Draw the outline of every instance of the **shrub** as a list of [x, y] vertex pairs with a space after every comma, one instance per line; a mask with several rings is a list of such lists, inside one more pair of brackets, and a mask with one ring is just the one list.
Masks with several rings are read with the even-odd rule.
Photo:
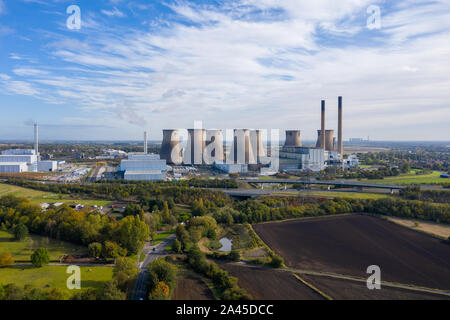
[[48, 264], [50, 260], [50, 257], [47, 249], [45, 248], [38, 248], [38, 249], [34, 251], [34, 252], [31, 256], [31, 261], [34, 267], [41, 267]]

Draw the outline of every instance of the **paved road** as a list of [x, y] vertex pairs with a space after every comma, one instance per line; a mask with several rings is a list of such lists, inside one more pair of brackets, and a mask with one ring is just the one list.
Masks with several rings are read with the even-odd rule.
[[175, 238], [177, 236], [173, 235], [168, 238], [157, 245], [152, 246], [148, 243], [144, 246], [143, 251], [146, 256], [144, 260], [139, 262], [139, 267], [140, 271], [138, 275], [132, 299], [135, 300], [146, 300], [148, 295], [146, 285], [147, 273], [146, 269], [149, 263], [157, 259], [167, 255], [165, 249]]

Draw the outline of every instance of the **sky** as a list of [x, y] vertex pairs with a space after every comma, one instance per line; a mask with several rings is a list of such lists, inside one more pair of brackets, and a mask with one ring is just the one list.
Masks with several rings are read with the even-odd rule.
[[[0, 0], [0, 139], [32, 139], [32, 125], [36, 120], [40, 125], [40, 139], [85, 140], [140, 140], [145, 129], [152, 140], [161, 139], [163, 128], [192, 128], [195, 121], [203, 121], [203, 128], [217, 128], [300, 129], [304, 140], [316, 139], [320, 124], [320, 101], [325, 98], [327, 109], [326, 128], [337, 130], [337, 96], [344, 96], [344, 139], [370, 136], [370, 140], [450, 140], [450, 2], [446, 0], [427, 1], [419, 0], [380, 1], [374, 0], [198, 0], [194, 1], [150, 0]], [[75, 19], [76, 11], [67, 9], [74, 4], [80, 9], [79, 20]]]

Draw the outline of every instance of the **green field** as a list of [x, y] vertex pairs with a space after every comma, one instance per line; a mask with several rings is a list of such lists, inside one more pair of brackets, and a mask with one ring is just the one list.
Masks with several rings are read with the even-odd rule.
[[56, 203], [79, 204], [90, 206], [96, 205], [99, 206], [107, 206], [111, 201], [95, 200], [79, 200], [71, 198], [69, 195], [61, 194], [56, 194], [47, 192], [24, 188], [12, 185], [4, 184], [0, 183], [0, 197], [7, 195], [13, 195], [27, 198], [33, 203], [37, 204], [44, 203]]
[[172, 230], [165, 231], [157, 234], [153, 240], [152, 238], [152, 245], [156, 245], [163, 241], [164, 240], [168, 238], [175, 233], [175, 229], [170, 229]]
[[30, 257], [34, 250], [41, 247], [48, 250], [52, 261], [60, 261], [61, 256], [65, 254], [79, 255], [80, 254], [87, 254], [87, 248], [67, 242], [36, 235], [29, 235], [24, 241], [18, 241], [14, 240], [13, 235], [4, 231], [0, 231], [0, 252], [10, 252], [16, 261], [30, 261]]
[[[76, 290], [69, 290], [66, 286], [67, 278], [71, 275], [66, 273], [67, 266], [47, 266], [40, 268], [35, 268], [31, 266], [12, 266], [14, 267], [0, 268], [0, 283], [5, 284], [13, 283], [19, 286], [23, 286], [27, 284], [31, 285], [35, 287], [44, 288], [47, 286], [52, 287], [57, 287], [64, 290], [70, 295], [76, 293]], [[81, 267], [81, 290], [85, 290], [89, 288], [101, 288], [104, 283], [111, 280], [113, 268], [109, 267], [99, 267]]]
[[368, 179], [361, 179], [361, 181], [372, 183], [383, 184], [411, 184], [415, 183], [420, 184], [431, 184], [448, 183], [450, 179], [440, 178], [441, 172], [435, 171], [429, 174], [421, 175], [416, 175], [413, 170], [413, 173], [405, 174], [399, 176], [393, 177], [386, 177], [383, 179], [370, 180]]

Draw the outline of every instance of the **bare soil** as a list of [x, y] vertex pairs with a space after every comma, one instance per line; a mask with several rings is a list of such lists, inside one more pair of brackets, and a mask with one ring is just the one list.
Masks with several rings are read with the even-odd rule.
[[450, 289], [450, 246], [443, 241], [379, 218], [360, 215], [349, 215], [315, 219], [301, 220], [253, 225], [254, 229], [266, 244], [283, 257], [288, 266], [302, 270], [312, 270], [368, 278], [367, 267], [371, 265], [378, 265], [381, 269], [381, 280], [386, 281], [446, 290]]

